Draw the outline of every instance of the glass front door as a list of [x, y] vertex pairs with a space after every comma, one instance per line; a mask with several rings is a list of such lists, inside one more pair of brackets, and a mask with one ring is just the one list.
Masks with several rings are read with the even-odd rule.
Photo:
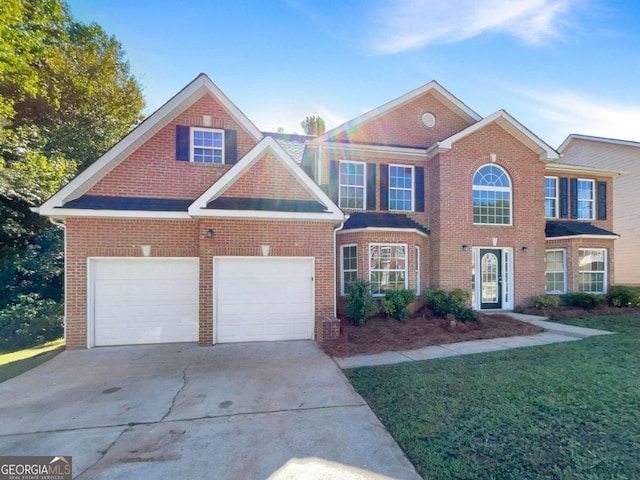
[[479, 271], [480, 289], [480, 309], [498, 309], [502, 308], [502, 251], [499, 249], [480, 249], [480, 267]]

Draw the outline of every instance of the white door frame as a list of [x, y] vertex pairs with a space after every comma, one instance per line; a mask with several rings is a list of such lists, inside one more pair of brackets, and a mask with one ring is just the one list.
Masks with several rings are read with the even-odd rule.
[[216, 262], [222, 259], [248, 259], [257, 261], [278, 260], [308, 260], [311, 264], [312, 279], [311, 304], [311, 319], [312, 323], [311, 328], [311, 339], [315, 339], [315, 307], [315, 280], [316, 276], [315, 271], [315, 257], [291, 256], [214, 256], [212, 259], [213, 272], [212, 270], [212, 315], [213, 329], [212, 334], [213, 344], [217, 344], [217, 334], [218, 328], [217, 319], [218, 291], [216, 287], [217, 283], [217, 277]]
[[503, 280], [501, 289], [502, 303], [502, 310], [513, 310], [514, 306], [514, 249], [510, 247], [478, 246], [472, 247], [473, 263], [473, 267], [475, 274], [475, 289], [473, 297], [472, 308], [475, 310], [481, 310], [481, 293], [480, 270], [480, 250], [485, 249], [500, 250], [502, 254], [501, 264], [503, 276]]
[[191, 260], [199, 263], [199, 257], [138, 257], [116, 256], [98, 256], [94, 257], [87, 257], [87, 290], [86, 294], [87, 304], [87, 348], [95, 347], [95, 275], [97, 262], [107, 260], [123, 260], [139, 262], [168, 261]]

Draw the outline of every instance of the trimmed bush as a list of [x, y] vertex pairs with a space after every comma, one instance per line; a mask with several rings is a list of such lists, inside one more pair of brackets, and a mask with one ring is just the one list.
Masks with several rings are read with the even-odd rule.
[[348, 283], [345, 287], [348, 300], [347, 307], [347, 315], [353, 320], [355, 325], [359, 326], [363, 326], [368, 318], [378, 312], [378, 304], [370, 292], [370, 283], [362, 280], [357, 280]]
[[439, 289], [429, 289], [424, 292], [424, 297], [426, 305], [438, 316], [445, 317], [449, 314], [453, 315], [457, 320], [464, 321], [471, 321], [476, 319], [475, 314], [472, 309], [467, 307], [466, 304], [470, 296], [468, 292], [460, 289], [449, 290]]
[[580, 308], [587, 310], [595, 308], [598, 304], [603, 302], [605, 299], [604, 295], [600, 295], [587, 293], [583, 292], [573, 292], [575, 293], [570, 293], [560, 296], [561, 302], [564, 305]]
[[402, 289], [387, 291], [381, 301], [382, 308], [386, 315], [400, 321], [404, 321], [407, 315], [407, 311], [406, 309], [407, 305], [414, 301], [416, 297], [413, 291], [404, 288]]
[[606, 296], [608, 305], [610, 306], [622, 308], [623, 307], [636, 307], [640, 306], [640, 287], [636, 287], [620, 285], [618, 286], [611, 286]]
[[550, 295], [547, 294], [543, 295], [538, 295], [533, 297], [532, 300], [533, 306], [538, 309], [551, 308], [557, 308], [560, 304], [560, 298], [556, 295]]
[[63, 306], [50, 299], [41, 299], [38, 294], [33, 293], [28, 295], [19, 295], [17, 302], [0, 311], [0, 351], [13, 351], [41, 344], [62, 337], [64, 330], [64, 324], [63, 320], [64, 312]]

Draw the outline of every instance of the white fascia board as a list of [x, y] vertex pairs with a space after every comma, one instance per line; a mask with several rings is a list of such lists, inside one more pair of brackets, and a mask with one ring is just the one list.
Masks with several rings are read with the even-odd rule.
[[[222, 194], [228, 188], [269, 149], [307, 189], [309, 193], [327, 208], [329, 214], [339, 219], [344, 219], [344, 214], [326, 194], [320, 188], [295, 162], [272, 137], [265, 137], [238, 162], [233, 166], [217, 181], [189, 206], [188, 213], [193, 216], [217, 216], [211, 212], [245, 212], [249, 211], [207, 209], [207, 204]], [[302, 212], [267, 212], [271, 213], [298, 213]], [[325, 218], [328, 214], [317, 214]], [[244, 214], [238, 214], [239, 217], [244, 217]]]
[[339, 151], [348, 155], [351, 152], [362, 152], [384, 157], [394, 156], [395, 157], [418, 157], [425, 160], [427, 159], [427, 152], [424, 148], [406, 147], [397, 147], [377, 145], [354, 144], [327, 142], [320, 145], [323, 149], [334, 151]]
[[546, 163], [545, 169], [552, 172], [564, 172], [578, 174], [612, 177], [616, 177], [626, 175], [630, 173], [629, 171], [619, 170], [612, 170], [571, 164], [559, 163]]
[[244, 128], [259, 142], [264, 136], [253, 124], [222, 92], [211, 80], [207, 75], [201, 74], [152, 114], [126, 136], [42, 205], [43, 215], [48, 215], [53, 207], [61, 207], [68, 198], [85, 183], [89, 181], [96, 175], [101, 175], [94, 185], [118, 164], [126, 158], [121, 155], [141, 140], [160, 123], [176, 111], [193, 96], [199, 94], [197, 98], [208, 92], [216, 98], [238, 122]]
[[162, 219], [192, 219], [187, 212], [148, 211], [126, 210], [98, 210], [84, 209], [62, 208], [56, 208], [48, 210], [44, 214], [41, 207], [40, 214], [54, 218], [81, 217], [108, 218], [119, 218]]
[[468, 124], [475, 123], [483, 118], [434, 80], [428, 83], [355, 118], [327, 132], [313, 140], [309, 143], [321, 143], [329, 140], [335, 136], [340, 135], [357, 126], [396, 108], [409, 101], [428, 92], [432, 91], [440, 101], [448, 105], [450, 109], [467, 121]]
[[640, 142], [631, 141], [618, 139], [613, 139], [604, 137], [600, 137], [578, 134], [570, 134], [557, 149], [561, 154], [573, 140], [580, 140], [611, 144], [635, 147], [637, 148], [640, 147]]
[[204, 218], [208, 217], [223, 218], [242, 218], [265, 219], [313, 220], [314, 221], [321, 221], [342, 222], [344, 218], [342, 214], [311, 212], [294, 212], [272, 211], [250, 210], [201, 209], [190, 214], [192, 218]]
[[415, 233], [428, 239], [428, 234], [425, 233], [417, 229], [412, 228], [374, 227], [364, 227], [355, 229], [341, 230], [336, 232], [337, 235], [345, 234], [349, 233], [368, 232], [406, 232]]
[[555, 237], [546, 237], [546, 240], [551, 241], [556, 240], [577, 239], [575, 238], [586, 239], [606, 239], [615, 240], [619, 238], [619, 235], [606, 235], [584, 234], [578, 235], [559, 236]]
[[499, 110], [478, 122], [431, 147], [429, 151], [435, 148], [440, 149], [440, 151], [451, 149], [453, 144], [460, 140], [494, 122], [498, 122], [500, 126], [534, 151], [539, 154], [539, 158], [543, 163], [559, 159], [559, 155], [553, 148], [543, 141], [504, 110]]

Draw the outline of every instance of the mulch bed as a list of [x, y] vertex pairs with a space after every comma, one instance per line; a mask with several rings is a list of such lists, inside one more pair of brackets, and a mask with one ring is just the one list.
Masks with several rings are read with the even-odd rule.
[[541, 331], [539, 327], [516, 320], [509, 316], [500, 314], [490, 315], [481, 315], [475, 322], [459, 322], [431, 317], [429, 310], [424, 310], [403, 322], [378, 316], [368, 319], [365, 326], [361, 327], [354, 326], [349, 320], [342, 320], [340, 337], [324, 342], [323, 347], [327, 354], [338, 357], [344, 357], [360, 354], [373, 354], [388, 351], [416, 349], [431, 345], [438, 345], [463, 341], [535, 334]]
[[521, 308], [517, 310], [520, 313], [528, 314], [547, 317], [552, 321], [573, 320], [571, 319], [585, 318], [595, 316], [616, 315], [623, 314], [640, 313], [640, 307], [628, 307], [624, 308], [612, 307], [605, 305], [599, 305], [594, 308], [587, 310], [570, 306], [562, 306], [544, 309], [538, 309], [534, 307], [529, 307]]

